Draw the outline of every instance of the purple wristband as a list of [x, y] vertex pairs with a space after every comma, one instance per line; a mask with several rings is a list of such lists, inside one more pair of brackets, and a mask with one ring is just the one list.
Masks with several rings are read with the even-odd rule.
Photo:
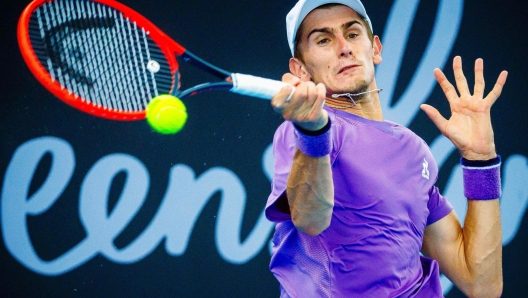
[[302, 130], [297, 127], [294, 131], [296, 144], [300, 151], [309, 156], [317, 158], [327, 155], [331, 152], [331, 140], [332, 138], [330, 126], [330, 119], [326, 126], [320, 132], [312, 132], [310, 136]]
[[499, 155], [495, 158], [487, 161], [472, 161], [462, 158], [461, 162], [463, 170], [464, 188], [464, 194], [468, 199], [477, 200], [491, 200], [499, 198], [501, 195], [501, 180], [500, 173], [501, 159]]

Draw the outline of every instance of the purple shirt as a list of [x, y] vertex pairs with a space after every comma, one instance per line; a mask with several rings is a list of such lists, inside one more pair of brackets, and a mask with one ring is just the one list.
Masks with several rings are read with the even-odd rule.
[[297, 231], [292, 222], [290, 214], [281, 212], [277, 202], [284, 204], [286, 184], [296, 147], [294, 139], [294, 128], [291, 122], [285, 122], [277, 129], [274, 139], [275, 168], [272, 189], [266, 208], [267, 219], [277, 223], [273, 241], [273, 247], [270, 270], [280, 280], [282, 297], [443, 297], [440, 285], [438, 263], [419, 255], [425, 227], [447, 215], [453, 208], [434, 186], [437, 179], [438, 169], [430, 150], [424, 141], [408, 129], [388, 121], [381, 122], [369, 120], [342, 111], [326, 108], [332, 123], [332, 150], [330, 155], [334, 185], [334, 207], [330, 226], [318, 236], [312, 237]]

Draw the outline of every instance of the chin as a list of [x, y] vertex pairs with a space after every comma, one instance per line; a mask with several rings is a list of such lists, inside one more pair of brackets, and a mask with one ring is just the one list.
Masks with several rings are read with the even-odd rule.
[[344, 88], [342, 93], [348, 93], [355, 94], [367, 91], [369, 90], [368, 85], [364, 84], [366, 85], [356, 85], [350, 86], [346, 88]]

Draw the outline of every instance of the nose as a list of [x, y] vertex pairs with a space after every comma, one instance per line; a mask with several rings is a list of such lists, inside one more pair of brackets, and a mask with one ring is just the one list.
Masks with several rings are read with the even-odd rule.
[[347, 57], [352, 55], [352, 48], [350, 44], [346, 39], [344, 36], [338, 36], [337, 39], [337, 43], [339, 52], [338, 52], [340, 57]]

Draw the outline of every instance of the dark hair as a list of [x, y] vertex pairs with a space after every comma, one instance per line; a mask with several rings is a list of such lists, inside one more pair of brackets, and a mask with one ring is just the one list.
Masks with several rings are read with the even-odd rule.
[[[304, 20], [300, 25], [297, 31], [294, 42], [294, 57], [304, 62], [301, 51], [299, 46], [300, 40], [304, 30]], [[370, 27], [367, 23], [365, 19], [365, 18], [360, 15], [361, 16], [367, 31], [368, 39], [372, 42], [374, 37], [373, 33]], [[316, 8], [318, 9], [320, 8], [325, 9], [329, 9], [336, 6], [342, 5], [343, 4], [332, 3], [328, 3], [330, 4], [325, 4], [318, 7]]]

